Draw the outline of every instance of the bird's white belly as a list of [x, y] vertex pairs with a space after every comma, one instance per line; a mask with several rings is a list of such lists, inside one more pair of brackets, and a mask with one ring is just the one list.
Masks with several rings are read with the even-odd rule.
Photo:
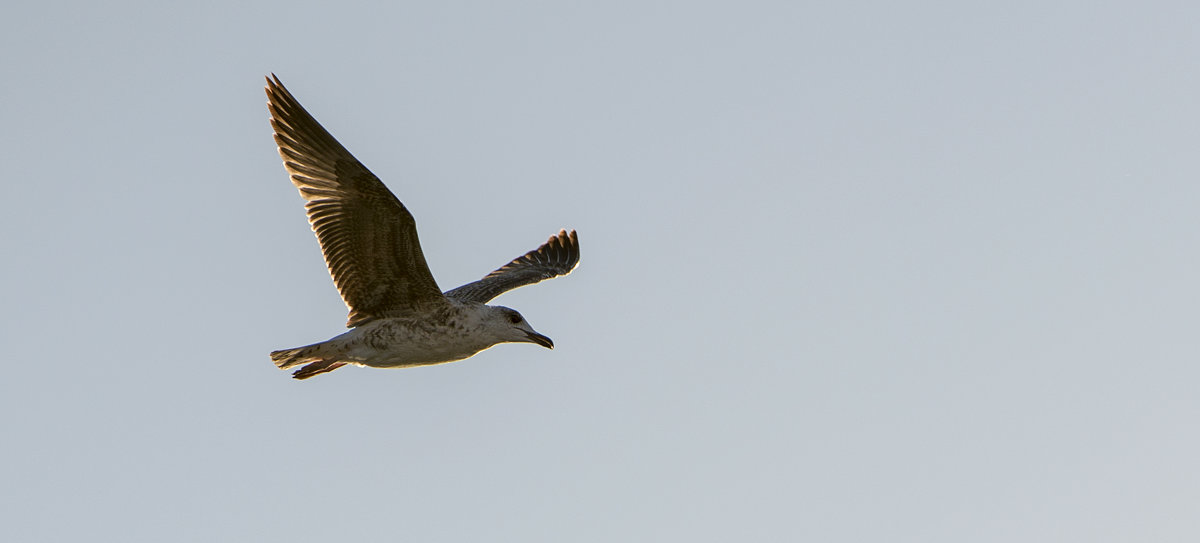
[[407, 319], [378, 319], [332, 339], [326, 343], [334, 344], [344, 360], [359, 365], [383, 368], [418, 366], [451, 362], [469, 357], [497, 343], [466, 328], [456, 327], [439, 327]]

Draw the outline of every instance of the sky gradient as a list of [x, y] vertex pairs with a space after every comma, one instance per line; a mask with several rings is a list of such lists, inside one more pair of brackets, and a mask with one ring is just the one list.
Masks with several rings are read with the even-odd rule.
[[[919, 542], [1196, 541], [1200, 536], [1200, 333], [1200, 159], [1200, 8], [1190, 3], [1008, 2], [996, 5], [860, 2], [824, 6], [793, 2], [514, 2], [364, 3], [218, 1], [202, 5], [15, 2], [0, 21], [0, 114], [5, 196], [0, 328], [9, 363], [0, 384], [0, 541], [864, 541]], [[271, 138], [262, 78], [271, 72], [412, 210], [430, 268], [444, 290], [472, 281], [566, 228], [579, 231], [583, 260], [574, 274], [506, 294], [493, 302], [516, 308], [557, 346], [500, 345], [460, 363], [404, 370], [347, 368], [300, 383], [272, 366], [267, 353], [341, 334], [346, 315]]]

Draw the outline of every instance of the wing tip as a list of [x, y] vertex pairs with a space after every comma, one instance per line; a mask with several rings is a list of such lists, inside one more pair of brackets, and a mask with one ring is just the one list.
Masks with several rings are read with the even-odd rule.
[[573, 229], [569, 232], [565, 229], [561, 229], [556, 235], [550, 237], [546, 244], [539, 248], [536, 253], [546, 258], [549, 263], [556, 264], [563, 267], [562, 274], [569, 273], [578, 263], [580, 253], [577, 232]]
[[577, 232], [573, 229], [568, 232], [564, 229], [560, 229], [559, 233], [548, 241], [548, 245], [553, 249], [558, 249], [559, 254], [555, 255], [557, 261], [564, 266], [563, 274], [569, 273], [578, 265], [580, 257], [580, 250]]

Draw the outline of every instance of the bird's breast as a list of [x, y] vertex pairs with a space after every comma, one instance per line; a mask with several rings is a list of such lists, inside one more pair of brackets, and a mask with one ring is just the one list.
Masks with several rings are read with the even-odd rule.
[[347, 355], [358, 363], [375, 367], [397, 367], [427, 365], [461, 360], [497, 343], [474, 330], [451, 320], [440, 322], [402, 318], [385, 318], [370, 322], [345, 334]]

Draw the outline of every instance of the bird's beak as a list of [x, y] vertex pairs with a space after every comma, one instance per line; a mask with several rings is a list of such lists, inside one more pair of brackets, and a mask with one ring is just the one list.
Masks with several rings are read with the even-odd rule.
[[550, 349], [553, 349], [554, 345], [553, 341], [549, 337], [530, 331], [525, 331], [529, 342], [537, 344]]

